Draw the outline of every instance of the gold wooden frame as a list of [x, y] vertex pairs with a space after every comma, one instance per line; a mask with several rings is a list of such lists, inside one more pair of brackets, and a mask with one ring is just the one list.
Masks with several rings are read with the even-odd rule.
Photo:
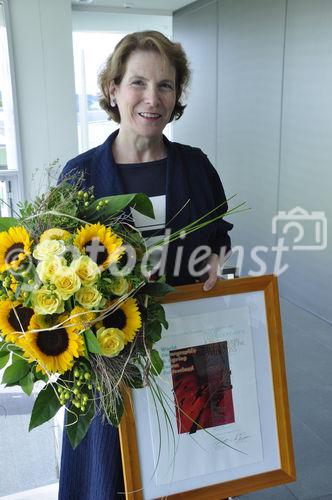
[[[274, 397], [281, 468], [278, 469], [201, 488], [169, 495], [168, 499], [197, 500], [214, 500], [248, 493], [256, 490], [263, 489], [294, 481], [296, 477], [291, 432], [283, 345], [281, 328], [280, 310], [277, 279], [273, 274], [259, 277], [248, 277], [218, 282], [211, 292], [202, 292], [202, 284], [179, 286], [174, 293], [168, 295], [164, 298], [163, 303], [192, 300], [211, 297], [260, 291], [264, 291], [265, 304], [272, 373], [272, 381], [274, 389]], [[134, 413], [130, 392], [125, 397], [125, 412], [119, 428], [124, 477], [126, 494], [126, 500], [144, 500], [142, 489]]]

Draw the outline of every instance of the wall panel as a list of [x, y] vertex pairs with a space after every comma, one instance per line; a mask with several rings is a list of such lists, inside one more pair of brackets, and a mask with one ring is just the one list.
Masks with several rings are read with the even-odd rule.
[[[284, 99], [283, 110], [279, 208], [286, 212], [298, 206], [310, 213], [314, 211], [323, 211], [327, 220], [327, 234], [332, 235], [332, 207], [331, 203], [332, 181], [332, 52], [332, 3], [327, 0], [288, 0], [288, 5], [285, 55]], [[332, 294], [332, 260], [331, 245], [324, 250], [300, 250], [288, 252], [287, 261], [290, 267], [281, 279], [281, 291], [288, 299], [332, 322], [331, 298]], [[314, 244], [314, 221], [303, 221], [304, 235], [302, 242], [307, 245]], [[285, 241], [289, 246], [298, 232], [294, 230]]]
[[190, 61], [192, 72], [192, 80], [187, 99], [188, 105], [182, 117], [173, 125], [174, 140], [199, 147], [208, 155], [211, 161], [215, 163], [217, 155], [216, 150], [217, 100], [217, 70], [218, 66], [217, 49], [217, 18], [218, 6], [216, 1], [202, 4], [196, 2], [175, 13], [173, 24], [173, 41], [180, 41], [184, 48]]
[[234, 245], [244, 245], [246, 258], [243, 273], [247, 274], [250, 270], [256, 271], [260, 268], [249, 255], [255, 245], [262, 245], [270, 250], [258, 254], [268, 262], [268, 271], [272, 271], [275, 256], [271, 249], [273, 242], [271, 230], [271, 220], [277, 209], [278, 191], [282, 81], [285, 11], [285, 1], [262, 0], [225, 0], [220, 2], [219, 25], [218, 120], [218, 165], [223, 173], [224, 182], [229, 194], [239, 193], [238, 199], [246, 202], [251, 208], [251, 212], [233, 216], [234, 228], [232, 233]]

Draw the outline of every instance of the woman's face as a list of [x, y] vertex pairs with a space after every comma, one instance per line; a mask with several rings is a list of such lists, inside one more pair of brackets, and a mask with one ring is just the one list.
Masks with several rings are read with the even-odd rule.
[[125, 73], [121, 82], [119, 85], [110, 84], [110, 95], [116, 98], [116, 102], [119, 110], [121, 120], [120, 125], [121, 130], [132, 135], [134, 137], [156, 138], [161, 136], [163, 130], [169, 121], [175, 105], [176, 99], [175, 81], [176, 75], [175, 69], [168, 61], [164, 61], [158, 52], [153, 51], [135, 50], [129, 57], [127, 61]]

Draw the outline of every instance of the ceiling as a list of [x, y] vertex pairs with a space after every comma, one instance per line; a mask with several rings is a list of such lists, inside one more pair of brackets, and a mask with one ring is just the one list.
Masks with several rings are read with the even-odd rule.
[[141, 10], [161, 11], [165, 12], [165, 10], [172, 12], [181, 8], [188, 4], [192, 3], [192, 0], [123, 0], [94, 0], [90, 1], [84, 0], [72, 0], [72, 4], [76, 6], [78, 5], [91, 8], [104, 7], [113, 8], [117, 10], [120, 9], [125, 9], [126, 11], [132, 9], [136, 11]]

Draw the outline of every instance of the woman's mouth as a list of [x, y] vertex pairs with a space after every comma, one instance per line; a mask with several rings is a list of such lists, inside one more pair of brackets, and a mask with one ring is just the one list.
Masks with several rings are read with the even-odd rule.
[[150, 121], [154, 121], [158, 120], [161, 116], [162, 115], [158, 113], [154, 113], [142, 112], [137, 114], [146, 120]]

